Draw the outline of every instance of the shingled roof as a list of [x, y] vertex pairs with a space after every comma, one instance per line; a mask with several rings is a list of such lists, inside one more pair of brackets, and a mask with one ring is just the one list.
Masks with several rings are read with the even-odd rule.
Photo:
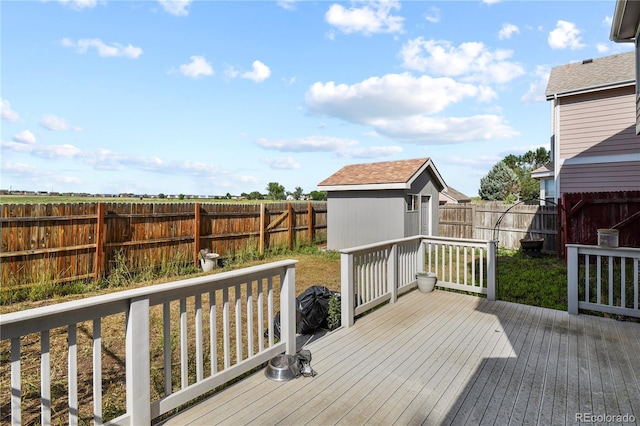
[[635, 73], [635, 64], [634, 51], [625, 53], [573, 63], [553, 68], [550, 73], [549, 79], [546, 90], [546, 100], [552, 99], [554, 95], [565, 95], [592, 89], [620, 85], [633, 84], [636, 78]]
[[348, 165], [338, 171], [321, 182], [317, 185], [325, 190], [340, 189], [357, 189], [356, 187], [366, 186], [366, 189], [396, 189], [409, 188], [414, 179], [424, 170], [429, 167], [438, 180], [442, 187], [447, 187], [430, 159], [427, 157], [415, 159], [383, 162]]

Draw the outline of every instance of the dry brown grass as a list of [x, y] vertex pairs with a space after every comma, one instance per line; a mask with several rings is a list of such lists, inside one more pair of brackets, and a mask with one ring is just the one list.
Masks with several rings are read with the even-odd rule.
[[[125, 338], [124, 334], [125, 320], [124, 313], [102, 319], [103, 407], [104, 420], [112, 419], [125, 411]], [[299, 254], [295, 253], [253, 262], [242, 266], [247, 266], [290, 258], [297, 259], [296, 272], [296, 296], [312, 285], [323, 285], [334, 291], [340, 291], [340, 268], [339, 257], [334, 254]], [[31, 335], [22, 339], [22, 420], [24, 424], [40, 423], [40, 335]], [[67, 393], [67, 327], [51, 331], [51, 368], [52, 420], [55, 425], [68, 423]], [[92, 332], [93, 326], [91, 322], [78, 324], [77, 342], [78, 354], [78, 388], [81, 423], [92, 422]], [[162, 306], [154, 306], [150, 313], [151, 386], [152, 400], [164, 397], [163, 382], [163, 367]], [[0, 346], [0, 423], [4, 424], [10, 422], [10, 346], [8, 341], [1, 341]], [[172, 333], [172, 385], [174, 390], [180, 389], [179, 304], [178, 300], [171, 303]], [[193, 336], [194, 297], [187, 300], [187, 310], [189, 317], [189, 384], [193, 383], [195, 375], [195, 344]], [[209, 295], [203, 295], [204, 353], [204, 377], [210, 375], [208, 319]], [[19, 310], [64, 301], [60, 300], [15, 305], [12, 310]], [[236, 363], [235, 344], [235, 326], [232, 326], [231, 357], [232, 365]], [[258, 339], [262, 338], [262, 330], [257, 330], [257, 318], [254, 333], [254, 347], [258, 347]], [[222, 335], [217, 335], [218, 354], [222, 353]], [[68, 297], [63, 300], [90, 297], [95, 293]], [[218, 305], [217, 315], [219, 325], [222, 320], [221, 309]], [[221, 291], [216, 294], [219, 306], [222, 300]], [[243, 357], [247, 357], [247, 343], [243, 349]], [[222, 360], [219, 355], [218, 368], [223, 369]], [[229, 315], [234, 318], [235, 314], [233, 304]], [[242, 299], [244, 304], [247, 296], [243, 292]], [[273, 285], [279, 292], [279, 282]], [[265, 307], [265, 327], [268, 320]], [[234, 297], [231, 289], [230, 300]]]

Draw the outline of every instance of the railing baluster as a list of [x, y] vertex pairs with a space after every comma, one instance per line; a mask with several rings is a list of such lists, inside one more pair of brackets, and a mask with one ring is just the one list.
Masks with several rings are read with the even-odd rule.
[[464, 285], [468, 285], [468, 270], [467, 266], [468, 262], [468, 248], [465, 244], [463, 252], [464, 272], [463, 283]]
[[51, 375], [50, 368], [50, 330], [45, 330], [41, 332], [41, 380], [41, 425], [51, 425], [51, 390], [50, 379]]
[[209, 291], [209, 313], [210, 341], [211, 375], [217, 374], [218, 369], [217, 333], [217, 322], [216, 293], [213, 291]]
[[68, 393], [69, 415], [69, 425], [78, 425], [78, 403], [77, 370], [77, 324], [73, 323], [68, 326]]
[[187, 318], [186, 299], [181, 297], [180, 302], [180, 350], [181, 380], [181, 389], [185, 389], [188, 385], [188, 345], [187, 322]]
[[274, 323], [273, 319], [274, 317], [273, 294], [273, 284], [272, 277], [267, 278], [268, 287], [267, 306], [268, 314], [268, 318], [269, 322], [268, 323], [269, 335], [268, 342], [270, 347], [274, 345]]
[[472, 276], [472, 287], [475, 287], [476, 285], [475, 267], [476, 253], [476, 249], [474, 246], [472, 249], [471, 258], [471, 262], [472, 268], [471, 272]]
[[196, 383], [202, 380], [204, 376], [203, 369], [204, 369], [203, 358], [203, 338], [202, 315], [202, 299], [201, 294], [196, 294], [194, 303], [195, 307], [195, 315], [194, 319], [195, 325], [195, 338], [196, 360]]
[[264, 296], [263, 298], [264, 290], [264, 280], [260, 278], [257, 282], [257, 286], [258, 296], [257, 300], [258, 312], [258, 329], [259, 333], [258, 340], [258, 351], [261, 352], [264, 350], [264, 339], [262, 334], [264, 329]]
[[21, 418], [21, 362], [20, 357], [21, 359], [20, 337], [11, 338], [11, 413], [12, 425], [17, 426], [22, 425]]
[[621, 293], [621, 307], [626, 308], [626, 266], [625, 257], [621, 258], [621, 278], [620, 282], [621, 286], [620, 285]]
[[251, 282], [247, 282], [247, 299], [246, 303], [247, 333], [248, 357], [252, 357], [254, 354], [254, 334], [253, 301], [253, 281], [249, 281]]
[[243, 351], [242, 328], [242, 312], [241, 293], [241, 289], [240, 284], [235, 285], [234, 298], [235, 313], [236, 349], [236, 363], [241, 363], [243, 356]]
[[634, 271], [634, 308], [637, 312], [640, 309], [639, 304], [639, 288], [640, 286], [639, 281], [640, 281], [639, 264], [640, 262], [638, 258], [634, 259], [634, 267], [633, 265]]
[[165, 302], [163, 305], [163, 351], [164, 387], [165, 397], [171, 395], [172, 391], [172, 357], [171, 334], [171, 317], [170, 302]]
[[597, 304], [601, 304], [601, 256], [597, 254], [596, 260], [597, 264], [596, 265], [596, 281], [597, 285], [596, 289], [597, 293]]
[[589, 268], [590, 266], [589, 255], [587, 254], [584, 256], [585, 262], [585, 302], [589, 302], [590, 300], [590, 272]]
[[611, 257], [610, 255], [608, 258], [608, 304], [609, 306], [613, 306], [614, 299], [613, 292], [614, 287], [613, 278], [613, 268], [614, 264], [612, 255]]
[[230, 353], [230, 324], [229, 301], [229, 296], [228, 289], [226, 286], [223, 290], [223, 346], [224, 368], [226, 369], [230, 367], [231, 354]]
[[460, 253], [459, 246], [456, 246], [456, 283], [459, 284], [460, 282]]
[[101, 326], [101, 318], [97, 318], [93, 320], [93, 370], [93, 413], [94, 425], [100, 425], [103, 423], [102, 408], [102, 349]]

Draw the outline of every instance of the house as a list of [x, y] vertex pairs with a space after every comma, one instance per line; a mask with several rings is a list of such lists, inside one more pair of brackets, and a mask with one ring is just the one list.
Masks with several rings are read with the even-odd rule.
[[[635, 62], [636, 74], [639, 67], [640, 61], [640, 54], [638, 50], [638, 36], [640, 29], [640, 2], [628, 0], [617, 0], [613, 16], [610, 37], [612, 41], [620, 43], [634, 43], [635, 47]], [[636, 125], [636, 134], [640, 134], [640, 103], [639, 96], [640, 92], [636, 84], [636, 117], [635, 121]]]
[[640, 140], [635, 131], [636, 114], [635, 73], [634, 52], [629, 52], [595, 59], [591, 59], [552, 68], [546, 90], [546, 99], [550, 101], [552, 118], [551, 141], [552, 163], [534, 171], [531, 176], [540, 180], [541, 198], [555, 202], [565, 193], [628, 191], [640, 189]]
[[439, 205], [448, 204], [456, 204], [469, 203], [471, 202], [471, 198], [449, 186], [439, 194]]
[[330, 251], [416, 235], [436, 235], [438, 230], [439, 192], [448, 188], [430, 158], [418, 158], [416, 159], [349, 165], [344, 167], [321, 182], [317, 188], [327, 193], [327, 247]]

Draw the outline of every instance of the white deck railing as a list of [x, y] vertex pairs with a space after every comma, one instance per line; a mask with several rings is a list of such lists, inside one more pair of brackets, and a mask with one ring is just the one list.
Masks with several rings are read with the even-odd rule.
[[416, 273], [424, 271], [437, 273], [438, 277], [437, 286], [453, 289], [485, 294], [491, 300], [495, 300], [495, 243], [490, 241], [420, 236], [416, 236], [340, 250], [341, 262], [342, 325], [348, 327], [353, 325], [355, 317], [378, 305], [389, 301], [393, 304], [399, 295], [417, 286]]
[[[2, 340], [10, 340], [11, 378], [11, 424], [22, 424], [21, 409], [22, 386], [21, 369], [21, 338], [32, 335], [40, 340], [40, 382], [41, 406], [40, 424], [52, 423], [50, 335], [53, 329], [64, 328], [67, 334], [68, 382], [68, 420], [58, 420], [54, 423], [79, 424], [78, 388], [78, 324], [85, 322], [92, 324], [93, 394], [89, 399], [93, 401], [93, 407], [89, 407], [94, 424], [103, 424], [102, 387], [103, 357], [101, 329], [104, 317], [125, 313], [126, 321], [122, 321], [120, 334], [126, 341], [126, 413], [105, 424], [148, 425], [152, 419], [186, 403], [260, 365], [279, 353], [294, 354], [296, 349], [295, 332], [295, 260], [286, 260], [239, 270], [131, 290], [7, 314], [0, 316], [0, 335]], [[153, 401], [151, 394], [150, 334], [158, 330], [150, 330], [150, 314], [161, 319], [162, 338], [164, 395]], [[172, 341], [179, 346], [179, 386], [172, 379]], [[275, 344], [273, 318], [279, 304], [281, 315], [281, 338]], [[177, 331], [178, 339], [172, 339], [172, 324]], [[189, 366], [194, 364], [196, 372], [189, 377]], [[177, 319], [171, 317], [171, 309], [178, 311]], [[269, 337], [262, 338], [266, 326]]]
[[640, 317], [639, 298], [639, 286], [640, 274], [639, 270], [640, 254], [640, 249], [623, 247], [611, 248], [589, 245], [567, 244], [567, 251], [568, 313], [573, 314], [578, 314], [580, 309], [636, 317]]

